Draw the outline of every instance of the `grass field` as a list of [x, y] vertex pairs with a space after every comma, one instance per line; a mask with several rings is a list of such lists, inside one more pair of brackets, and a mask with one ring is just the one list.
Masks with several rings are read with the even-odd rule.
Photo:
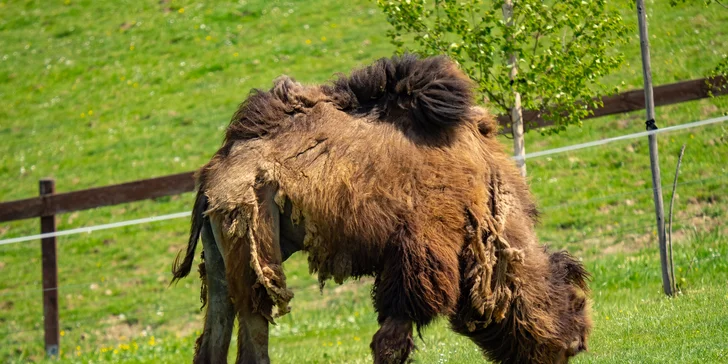
[[[317, 82], [394, 52], [383, 32], [389, 27], [373, 1], [249, 1], [229, 2], [138, 1], [0, 1], [0, 201], [37, 196], [37, 179], [54, 176], [58, 193], [191, 170], [201, 165], [218, 147], [228, 119], [252, 87], [266, 87], [282, 72], [305, 82]], [[529, 180], [544, 217], [538, 231], [542, 241], [556, 248], [566, 248], [583, 260], [592, 274], [594, 330], [589, 353], [578, 356], [577, 363], [728, 362], [728, 231], [723, 223], [728, 216], [728, 124], [724, 123], [659, 136], [666, 206], [679, 147], [687, 143], [676, 200], [674, 233], [676, 274], [683, 293], [672, 300], [662, 297], [646, 140], [634, 140], [528, 160]], [[59, 274], [63, 362], [189, 362], [196, 333], [201, 327], [198, 279], [190, 278], [173, 287], [167, 287], [172, 259], [185, 242], [188, 226], [186, 218], [59, 238]], [[315, 279], [308, 275], [304, 256], [295, 255], [285, 264], [290, 286], [294, 288], [293, 312], [272, 329], [272, 355], [276, 363], [368, 363], [368, 342], [377, 327], [370, 301], [368, 280], [328, 286], [320, 296]], [[656, 85], [703, 76], [728, 49], [728, 11], [715, 4], [708, 8], [695, 5], [670, 8], [667, 0], [648, 2], [654, 78]], [[37, 242], [0, 245], [0, 362], [35, 362], [43, 359], [40, 253]], [[193, 196], [185, 195], [61, 215], [57, 222], [59, 230], [190, 210]], [[555, 137], [528, 133], [526, 151], [537, 151], [645, 130], [642, 112], [590, 120]], [[461, 363], [482, 360], [472, 344], [450, 333], [442, 321], [425, 330], [415, 357], [419, 362]], [[728, 97], [658, 108], [656, 121], [661, 128], [726, 114]], [[636, 89], [642, 86], [637, 31], [626, 46], [627, 64], [604, 82]], [[37, 220], [0, 223], [0, 239], [38, 233]], [[627, 23], [636, 24], [634, 9], [624, 7]]]

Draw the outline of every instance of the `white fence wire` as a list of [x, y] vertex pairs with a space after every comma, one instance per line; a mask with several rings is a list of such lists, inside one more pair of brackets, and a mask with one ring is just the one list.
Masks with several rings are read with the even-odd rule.
[[106, 224], [72, 229], [48, 233], [39, 234], [0, 240], [0, 245], [10, 244], [15, 243], [46, 238], [86, 233], [91, 233], [95, 231], [103, 230], [121, 227], [148, 223], [191, 216], [191, 211], [170, 214], [118, 222]]
[[567, 152], [586, 148], [608, 144], [614, 142], [638, 138], [656, 134], [685, 129], [723, 122], [728, 120], [728, 116], [725, 116], [684, 124], [654, 130], [635, 133], [611, 138], [607, 138], [595, 141], [557, 148], [531, 153], [527, 153], [523, 158], [513, 157], [513, 159], [526, 159]]

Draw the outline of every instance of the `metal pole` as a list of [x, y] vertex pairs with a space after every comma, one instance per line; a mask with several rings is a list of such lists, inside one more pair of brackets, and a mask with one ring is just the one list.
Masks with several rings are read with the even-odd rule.
[[[43, 297], [45, 342], [46, 357], [53, 358], [58, 357], [59, 352], [60, 330], [59, 326], [57, 262], [56, 237], [41, 238]], [[41, 216], [41, 233], [50, 233], [56, 231], [56, 222], [55, 215]], [[39, 183], [40, 195], [42, 196], [55, 194], [55, 184], [53, 179], [41, 179]]]
[[[665, 228], [663, 199], [662, 196], [657, 135], [648, 135], [653, 189], [653, 194], [657, 224], [663, 284], [663, 289], [666, 295], [673, 295], [669, 271], [667, 261], [667, 250]], [[646, 114], [646, 130], [656, 130], [655, 120], [653, 91], [652, 87], [651, 66], [646, 18], [644, 0], [636, 0], [639, 24], [640, 40], [643, 70]]]

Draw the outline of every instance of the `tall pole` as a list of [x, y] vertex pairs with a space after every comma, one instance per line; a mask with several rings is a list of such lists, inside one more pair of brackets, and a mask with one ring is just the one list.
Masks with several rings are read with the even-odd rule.
[[[665, 295], [673, 296], [672, 285], [668, 268], [668, 261], [664, 215], [664, 210], [661, 186], [661, 182], [657, 138], [657, 134], [652, 134], [648, 136], [653, 189], [653, 194], [657, 224], [657, 231], [659, 242], [660, 257], [662, 273], [663, 287]], [[658, 130], [655, 123], [654, 100], [653, 95], [649, 46], [644, 0], [636, 0], [639, 25], [641, 53], [642, 57], [644, 88], [645, 96], [646, 118], [646, 130]]]

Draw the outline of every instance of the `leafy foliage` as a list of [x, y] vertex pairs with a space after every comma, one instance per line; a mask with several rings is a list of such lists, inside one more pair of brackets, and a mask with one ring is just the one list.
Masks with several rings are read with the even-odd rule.
[[[594, 97], [607, 91], [597, 80], [618, 68], [624, 57], [614, 50], [628, 37], [628, 30], [617, 12], [610, 10], [605, 0], [589, 1], [571, 0], [561, 1], [525, 0], [514, 2], [512, 23], [505, 22], [501, 13], [504, 0], [485, 1], [479, 0], [435, 0], [433, 4], [423, 0], [377, 0], [393, 29], [387, 32], [393, 43], [403, 52], [410, 37], [419, 46], [417, 51], [426, 55], [445, 54], [458, 61], [471, 78], [478, 82], [480, 92], [503, 113], [514, 105], [514, 91], [522, 94], [522, 108], [541, 111], [543, 118], [556, 121], [555, 130], [561, 130], [570, 124], [581, 124], [580, 120], [589, 113], [589, 107], [599, 106]], [[512, 83], [510, 76], [509, 55], [516, 52], [518, 74]]]

